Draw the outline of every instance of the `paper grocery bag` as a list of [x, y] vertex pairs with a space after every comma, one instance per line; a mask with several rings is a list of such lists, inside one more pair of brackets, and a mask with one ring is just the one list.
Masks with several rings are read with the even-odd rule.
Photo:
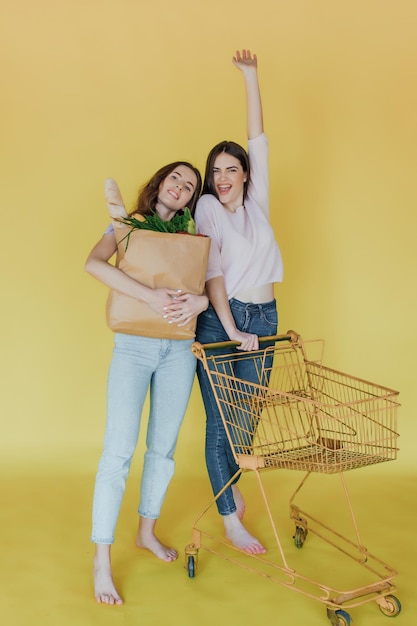
[[[131, 230], [130, 226], [121, 227], [118, 222], [118, 228], [114, 230], [118, 245], [116, 265], [121, 270], [141, 283], [152, 288], [159, 288], [163, 287], [175, 290], [181, 289], [183, 293], [202, 295], [204, 291], [206, 272], [211, 238], [177, 233], [165, 233], [139, 229]], [[151, 309], [145, 302], [132, 298], [114, 290], [110, 290], [106, 307], [107, 323], [112, 331], [142, 336], [171, 339], [190, 339], [195, 337], [196, 319], [184, 326], [179, 327], [175, 323], [169, 324], [168, 321]], [[130, 231], [129, 238], [125, 238]]]

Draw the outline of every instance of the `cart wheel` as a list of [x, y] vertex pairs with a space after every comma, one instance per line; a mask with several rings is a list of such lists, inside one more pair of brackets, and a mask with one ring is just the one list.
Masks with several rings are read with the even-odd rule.
[[195, 574], [195, 561], [194, 556], [190, 555], [189, 557], [188, 555], [187, 565], [187, 569], [189, 578], [194, 578]]
[[353, 622], [349, 614], [345, 611], [340, 609], [335, 611], [335, 614], [337, 618], [337, 626], [352, 626]]
[[392, 595], [384, 596], [385, 605], [379, 604], [379, 608], [383, 614], [389, 617], [394, 617], [398, 615], [401, 611], [401, 604], [399, 599]]
[[300, 549], [302, 548], [305, 541], [308, 533], [307, 529], [304, 528], [297, 525], [294, 537], [295, 546]]
[[353, 622], [349, 614], [345, 611], [340, 609], [336, 610], [328, 607], [327, 610], [327, 616], [331, 622], [332, 626], [352, 626]]

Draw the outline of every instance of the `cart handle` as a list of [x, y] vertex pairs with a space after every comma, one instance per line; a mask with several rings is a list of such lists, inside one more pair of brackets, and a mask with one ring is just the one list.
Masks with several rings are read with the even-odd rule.
[[[300, 335], [294, 331], [290, 330], [286, 334], [282, 334], [270, 336], [260, 337], [258, 339], [259, 343], [270, 341], [289, 341], [296, 344], [300, 337]], [[231, 341], [224, 341], [226, 342], [209, 343], [205, 344], [201, 344], [198, 342], [194, 342], [195, 346], [204, 350], [225, 348], [228, 347], [236, 347], [242, 344], [241, 342]]]

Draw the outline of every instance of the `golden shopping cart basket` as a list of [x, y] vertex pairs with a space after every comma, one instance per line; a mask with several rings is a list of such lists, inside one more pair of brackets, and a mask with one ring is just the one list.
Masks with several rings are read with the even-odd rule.
[[[396, 590], [393, 580], [397, 574], [394, 569], [370, 553], [362, 543], [344, 476], [345, 471], [396, 459], [398, 392], [323, 366], [323, 340], [305, 343], [293, 330], [284, 335], [261, 338], [260, 345], [268, 341], [266, 346], [252, 352], [236, 351], [237, 343], [205, 344], [194, 343], [193, 352], [202, 362], [211, 384], [231, 448], [239, 468], [237, 472], [196, 519], [192, 528], [192, 542], [185, 548], [185, 566], [191, 579], [195, 576], [200, 548], [204, 549], [271, 580], [322, 602], [332, 626], [350, 626], [353, 620], [344, 609], [375, 601], [384, 615], [392, 617], [399, 614], [402, 605], [392, 593]], [[290, 517], [295, 527], [292, 548], [302, 548], [309, 533], [358, 563], [372, 581], [350, 589], [337, 589], [300, 574], [288, 562], [277, 528], [261, 475], [265, 471], [275, 469], [299, 470], [303, 472], [303, 478], [290, 499]], [[243, 472], [254, 472], [271, 525], [278, 557], [275, 561], [263, 554], [248, 554], [232, 546], [222, 538], [217, 538], [200, 528], [202, 518], [228, 486]], [[353, 541], [299, 508], [293, 501], [312, 473], [339, 474], [353, 527]], [[256, 383], [241, 379], [235, 374], [244, 359], [249, 359], [256, 370]], [[318, 358], [310, 361], [305, 350], [308, 343], [318, 354]]]

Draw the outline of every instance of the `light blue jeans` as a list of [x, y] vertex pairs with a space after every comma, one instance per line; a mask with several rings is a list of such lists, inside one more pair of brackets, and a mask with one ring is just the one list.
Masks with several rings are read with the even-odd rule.
[[109, 372], [107, 392], [107, 418], [103, 449], [96, 478], [93, 503], [93, 521], [91, 542], [111, 545], [114, 541], [114, 535], [132, 459], [137, 443], [143, 406], [148, 390], [150, 391], [150, 410], [146, 440], [146, 447], [141, 484], [139, 514], [145, 518], [157, 519], [169, 484], [174, 472], [174, 454], [180, 429], [188, 403], [196, 368], [196, 360], [191, 351], [192, 340], [173, 340], [149, 338], [123, 334], [115, 334], [115, 344]]

